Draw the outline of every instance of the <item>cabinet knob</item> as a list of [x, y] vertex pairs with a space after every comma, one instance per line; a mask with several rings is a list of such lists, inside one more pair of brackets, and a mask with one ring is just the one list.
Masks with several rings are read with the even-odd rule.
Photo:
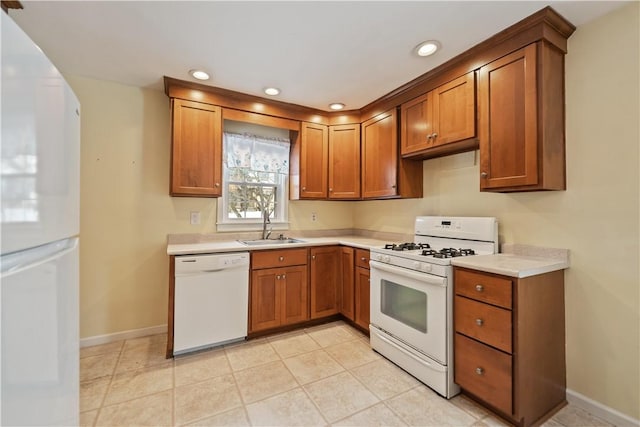
[[396, 187], [395, 183], [394, 185], [391, 186], [392, 189], [395, 189]]
[[432, 134], [428, 134], [427, 136], [427, 140], [431, 140], [432, 138]]
[[479, 375], [483, 375], [484, 373], [484, 369], [481, 367], [477, 367], [475, 370], [476, 374]]
[[215, 187], [220, 187], [220, 183], [216, 182], [215, 185]]
[[478, 326], [482, 326], [484, 322], [482, 321], [484, 320], [479, 318], [475, 320], [475, 322]]
[[486, 178], [488, 177], [488, 173], [486, 172], [481, 172], [481, 176], [482, 178]]
[[281, 277], [282, 280], [285, 280], [286, 279], [286, 275], [284, 274], [282, 274]]
[[475, 290], [479, 292], [483, 292], [484, 290], [484, 289], [483, 285], [479, 284], [478, 283], [475, 287]]
[[314, 256], [313, 254], [311, 257], [312, 260], [315, 260], [316, 258], [315, 254]]
[[279, 261], [284, 261], [284, 257], [282, 256], [280, 256], [279, 259]]
[[437, 138], [438, 134], [437, 133], [433, 133], [432, 135], [433, 139]]
[[330, 190], [328, 191], [333, 192], [333, 189], [331, 188], [328, 189]]
[[276, 276], [276, 280], [280, 280], [281, 276], [282, 275], [276, 275], [275, 278]]
[[306, 187], [303, 186], [302, 189], [302, 191], [306, 191]]
[[361, 257], [361, 261], [364, 261], [362, 262], [366, 261], [366, 258], [365, 257]]

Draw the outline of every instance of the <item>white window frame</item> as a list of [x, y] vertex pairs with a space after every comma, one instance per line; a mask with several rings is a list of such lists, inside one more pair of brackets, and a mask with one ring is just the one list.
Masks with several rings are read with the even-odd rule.
[[[216, 228], [218, 232], [260, 231], [263, 229], [263, 218], [242, 218], [232, 219], [228, 218], [229, 192], [228, 188], [230, 183], [229, 176], [229, 169], [223, 160], [222, 196], [217, 199], [217, 219]], [[278, 178], [275, 208], [270, 220], [269, 230], [289, 230], [288, 212], [289, 198], [289, 175], [281, 174], [275, 174]]]

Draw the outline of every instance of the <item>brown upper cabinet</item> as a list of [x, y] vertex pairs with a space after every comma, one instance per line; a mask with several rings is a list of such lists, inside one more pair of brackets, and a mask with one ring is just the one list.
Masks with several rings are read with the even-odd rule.
[[[172, 103], [173, 133], [171, 195], [217, 197], [221, 191], [221, 135], [220, 106], [234, 120], [245, 120], [290, 129], [292, 137], [290, 164], [291, 199], [377, 199], [422, 197], [422, 164], [420, 160], [480, 148], [480, 187], [482, 191], [509, 192], [565, 189], [564, 94], [564, 56], [567, 51], [567, 40], [576, 29], [551, 7], [546, 7], [519, 22], [481, 42], [455, 57], [357, 110], [342, 112], [330, 112], [253, 96], [220, 88], [165, 77], [165, 91]], [[360, 152], [356, 149], [360, 125]], [[275, 118], [284, 122], [276, 125], [272, 123]]]
[[352, 124], [329, 126], [320, 124], [303, 122], [301, 126], [300, 145], [300, 199], [322, 199], [351, 200], [360, 198], [360, 124]]
[[308, 123], [302, 122], [301, 127], [300, 164], [300, 197], [306, 199], [322, 199], [327, 197], [328, 150], [329, 146], [328, 137], [328, 127], [322, 124]]
[[328, 194], [328, 199], [359, 199], [361, 194], [360, 187], [361, 178], [360, 159], [360, 124], [348, 124], [346, 125], [329, 126], [329, 131]]
[[470, 72], [436, 88], [423, 95], [403, 104], [401, 108], [402, 127], [401, 134], [401, 156], [408, 158], [417, 158], [421, 159], [435, 157], [469, 150], [477, 148], [476, 132], [475, 97], [476, 92], [475, 83], [475, 72]]
[[397, 110], [394, 108], [378, 115], [362, 123], [362, 198], [422, 197], [422, 163], [399, 159], [398, 141]]
[[564, 54], [549, 44], [538, 41], [484, 66], [480, 70], [479, 85], [480, 173], [480, 188], [484, 191], [500, 191], [565, 190], [564, 75]]
[[213, 105], [179, 99], [172, 99], [172, 151], [170, 195], [176, 196], [221, 197], [222, 169], [222, 109]]

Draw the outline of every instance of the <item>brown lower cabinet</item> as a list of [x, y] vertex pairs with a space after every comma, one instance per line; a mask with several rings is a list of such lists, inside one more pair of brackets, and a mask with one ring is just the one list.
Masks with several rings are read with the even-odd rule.
[[464, 392], [471, 395], [516, 425], [526, 427], [542, 422], [566, 404], [565, 338], [564, 305], [564, 274], [563, 270], [522, 278], [510, 277], [454, 267], [455, 298], [454, 303], [454, 354], [454, 379]]
[[369, 250], [357, 249], [345, 246], [341, 248], [342, 257], [341, 262], [342, 279], [340, 285], [340, 299], [339, 304], [340, 308], [340, 312], [346, 319], [350, 320], [365, 330], [369, 330], [370, 305], [369, 256]]
[[307, 248], [269, 251], [260, 251], [252, 252], [251, 257], [252, 266], [250, 290], [250, 310], [249, 317], [250, 333], [301, 322], [309, 319], [307, 263]]
[[369, 251], [345, 246], [322, 246], [318, 247], [275, 250], [253, 251], [251, 255], [251, 274], [249, 310], [249, 334], [260, 334], [286, 326], [324, 319], [340, 315], [359, 326], [364, 330], [369, 331]]
[[369, 265], [370, 251], [362, 249], [356, 249], [355, 258], [355, 264], [356, 266], [354, 271], [355, 275], [354, 279], [355, 293], [355, 323], [369, 332], [370, 312], [370, 269]]
[[340, 266], [341, 264], [341, 246], [323, 246], [310, 248], [310, 283], [311, 303], [310, 314], [312, 319], [316, 319], [333, 315], [339, 313], [339, 284], [341, 276]]
[[354, 273], [355, 269], [354, 259], [355, 253], [355, 248], [345, 246], [341, 248], [341, 273], [339, 307], [339, 312], [346, 318], [352, 321], [355, 321], [355, 292], [354, 281], [355, 277]]

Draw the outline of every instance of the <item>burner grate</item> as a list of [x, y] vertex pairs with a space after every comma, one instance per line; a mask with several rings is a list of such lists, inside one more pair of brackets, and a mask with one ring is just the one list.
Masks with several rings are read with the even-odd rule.
[[429, 244], [424, 243], [420, 243], [406, 242], [407, 243], [395, 244], [385, 244], [384, 249], [387, 249], [397, 251], [419, 250], [426, 249], [430, 248]]
[[472, 249], [466, 249], [444, 248], [439, 251], [431, 250], [427, 250], [423, 251], [422, 255], [427, 256], [431, 256], [435, 258], [450, 258], [464, 256], [475, 255], [475, 251]]

